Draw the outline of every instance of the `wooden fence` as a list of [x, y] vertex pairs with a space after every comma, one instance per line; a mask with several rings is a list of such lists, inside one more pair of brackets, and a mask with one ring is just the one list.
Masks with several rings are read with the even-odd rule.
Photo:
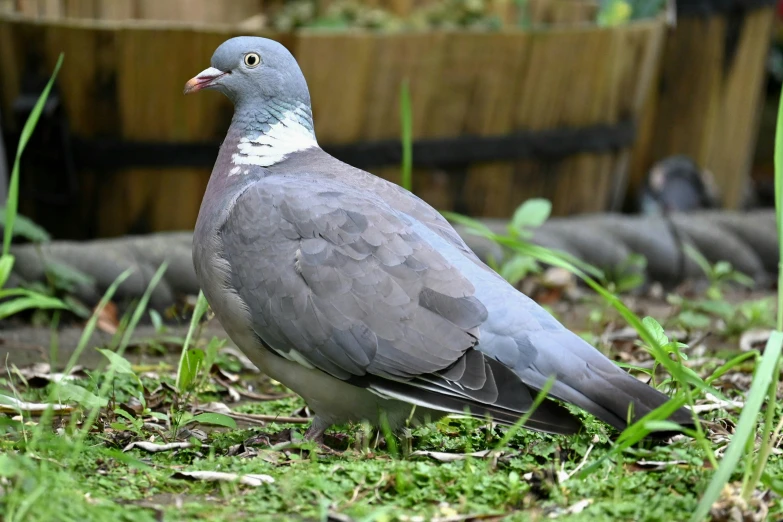
[[738, 209], [747, 197], [763, 99], [767, 56], [771, 41], [775, 8], [771, 5], [756, 4], [749, 7], [736, 6], [734, 11], [681, 12], [675, 27], [667, 30], [661, 66], [640, 123], [640, 132], [630, 169], [630, 191], [636, 190], [650, 167], [661, 158], [676, 154], [687, 154], [713, 174], [724, 208]]
[[[467, 31], [384, 34], [355, 31], [337, 34], [308, 31], [272, 36], [282, 41], [296, 56], [310, 84], [318, 141], [325, 146], [400, 138], [399, 95], [402, 81], [409, 80], [413, 105], [414, 139], [439, 139], [462, 136], [491, 137], [518, 131], [540, 131], [614, 125], [637, 120], [658, 66], [664, 27], [659, 19], [610, 28], [578, 26], [526, 31], [471, 32]], [[167, 25], [155, 22], [74, 20], [44, 21], [7, 13], [0, 22], [0, 102], [5, 128], [13, 131], [12, 107], [27, 73], [48, 74], [61, 50], [66, 53], [65, 65], [59, 76], [59, 89], [72, 134], [81, 138], [110, 137], [128, 141], [150, 140], [179, 143], [217, 141], [224, 135], [232, 109], [222, 96], [211, 94], [182, 98], [182, 84], [208, 64], [211, 53], [224, 40], [241, 30], [226, 27]], [[565, 158], [472, 164], [450, 169], [418, 169], [414, 176], [416, 192], [439, 209], [455, 210], [481, 216], [507, 216], [527, 197], [551, 198], [556, 214], [567, 214], [606, 210], [618, 197], [630, 148], [627, 144], [619, 149], [577, 153]], [[105, 235], [192, 227], [209, 173], [209, 168], [121, 169], [78, 172], [79, 192], [68, 209], [28, 203], [24, 210], [60, 236]], [[397, 166], [369, 170], [394, 181], [400, 180]]]

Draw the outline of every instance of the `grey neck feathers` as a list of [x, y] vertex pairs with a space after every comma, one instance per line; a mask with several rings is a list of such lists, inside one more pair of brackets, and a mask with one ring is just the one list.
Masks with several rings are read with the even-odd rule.
[[231, 126], [233, 132], [239, 139], [231, 157], [232, 167], [228, 175], [246, 174], [250, 165], [267, 167], [277, 164], [292, 154], [318, 146], [314, 131], [312, 114], [309, 103], [281, 101], [277, 99], [261, 99], [256, 102], [237, 106]]

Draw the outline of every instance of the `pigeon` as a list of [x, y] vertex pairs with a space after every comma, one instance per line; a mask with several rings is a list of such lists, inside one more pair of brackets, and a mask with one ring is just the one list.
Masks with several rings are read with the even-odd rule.
[[719, 206], [716, 187], [711, 172], [701, 169], [690, 157], [683, 155], [677, 155], [668, 157], [656, 163], [648, 174], [640, 192], [639, 205], [642, 213], [650, 215], [667, 214], [674, 212], [690, 212], [698, 210], [715, 208]]
[[[234, 114], [203, 197], [193, 237], [193, 261], [199, 284], [217, 319], [237, 346], [265, 373], [300, 395], [315, 415], [304, 437], [321, 442], [328, 427], [360, 421], [397, 432], [407, 426], [433, 422], [449, 414], [466, 415], [512, 426], [528, 413], [525, 428], [556, 434], [575, 434], [583, 424], [563, 403], [575, 405], [619, 430], [668, 401], [669, 397], [628, 374], [482, 262], [438, 211], [404, 188], [342, 162], [323, 151], [316, 141], [308, 85], [293, 55], [277, 41], [258, 37], [235, 37], [218, 46], [211, 59], [211, 66], [186, 83], [184, 94], [210, 89], [225, 94], [234, 104]], [[669, 418], [682, 425], [692, 425], [691, 411], [683, 407]], [[538, 393], [550, 383], [548, 397], [533, 409]]]

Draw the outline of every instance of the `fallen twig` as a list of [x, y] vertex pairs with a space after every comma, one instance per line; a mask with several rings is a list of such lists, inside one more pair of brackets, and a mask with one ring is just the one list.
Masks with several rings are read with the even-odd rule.
[[209, 471], [177, 471], [171, 477], [177, 479], [181, 479], [207, 481], [237, 482], [252, 487], [258, 487], [267, 484], [275, 483], [272, 476], [261, 474], [252, 474], [240, 475], [232, 473]]
[[42, 415], [47, 409], [51, 408], [55, 415], [66, 415], [74, 411], [74, 407], [69, 405], [59, 404], [33, 403], [25, 402], [10, 396], [3, 396], [0, 403], [0, 413], [28, 413], [32, 415]]
[[309, 417], [292, 417], [268, 415], [238, 413], [234, 412], [227, 413], [223, 411], [216, 411], [209, 409], [199, 408], [199, 411], [211, 413], [221, 413], [235, 419], [260, 424], [273, 422], [280, 423], [305, 424], [309, 423], [312, 419]]
[[486, 458], [494, 451], [490, 450], [486, 450], [470, 453], [451, 453], [432, 451], [418, 450], [409, 454], [412, 456], [424, 456], [432, 458], [441, 462], [452, 462], [462, 460], [469, 458]]
[[145, 441], [139, 441], [128, 444], [123, 450], [124, 453], [132, 449], [137, 448], [153, 453], [169, 451], [176, 449], [184, 449], [193, 447], [193, 444], [189, 442], [175, 442], [164, 444], [157, 444]]

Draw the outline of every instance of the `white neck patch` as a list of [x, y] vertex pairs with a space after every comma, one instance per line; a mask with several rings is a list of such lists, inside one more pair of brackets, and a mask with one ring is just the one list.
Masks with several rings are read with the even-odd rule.
[[230, 170], [229, 175], [245, 174], [249, 171], [241, 167], [245, 165], [268, 167], [280, 162], [290, 154], [318, 146], [314, 132], [301, 124], [291, 111], [285, 113], [284, 118], [271, 125], [269, 130], [254, 138], [242, 137], [238, 143], [237, 152], [232, 155], [232, 164], [236, 166]]

